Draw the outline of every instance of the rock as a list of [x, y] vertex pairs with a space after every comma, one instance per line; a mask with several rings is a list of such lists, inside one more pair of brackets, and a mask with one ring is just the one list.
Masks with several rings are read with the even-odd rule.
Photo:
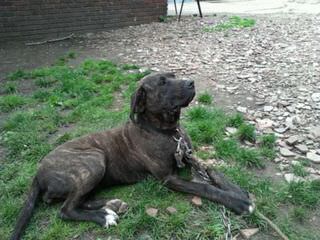
[[307, 158], [308, 159], [313, 162], [316, 163], [320, 163], [320, 155], [319, 155], [314, 152], [308, 152], [306, 156]]
[[315, 126], [311, 128], [310, 131], [311, 135], [315, 137], [316, 138], [320, 138], [320, 127], [319, 126]]
[[245, 107], [238, 106], [237, 109], [237, 111], [243, 113], [247, 113], [247, 108]]
[[257, 126], [259, 129], [263, 129], [270, 128], [273, 126], [274, 123], [275, 122], [269, 119], [257, 119], [256, 122], [257, 122]]
[[314, 174], [310, 174], [307, 178], [307, 180], [312, 181], [319, 181], [320, 179], [320, 175]]
[[167, 207], [166, 210], [168, 213], [173, 214], [177, 213], [177, 209], [173, 207], [169, 206], [171, 207]]
[[320, 100], [320, 93], [313, 93], [311, 96], [312, 100], [315, 102], [319, 102]]
[[263, 110], [266, 112], [271, 112], [273, 110], [273, 106], [264, 106]]
[[299, 144], [294, 147], [300, 152], [304, 154], [308, 152], [308, 147], [305, 145], [303, 144]]
[[282, 159], [280, 158], [275, 158], [273, 161], [274, 163], [278, 163], [282, 161]]
[[279, 128], [275, 128], [274, 131], [281, 134], [285, 133], [289, 128], [287, 127], [281, 127]]
[[229, 135], [232, 135], [236, 133], [237, 132], [237, 128], [232, 127], [228, 127], [227, 126], [226, 131]]
[[284, 175], [285, 180], [289, 183], [292, 182], [296, 182], [303, 181], [305, 180], [301, 177], [296, 176], [292, 173], [288, 173]]
[[259, 232], [259, 228], [254, 228], [250, 229], [244, 229], [240, 230], [240, 232], [241, 236], [245, 239], [249, 239], [253, 236]]
[[285, 157], [293, 157], [297, 155], [288, 149], [286, 148], [280, 148], [280, 154]]
[[200, 197], [196, 196], [194, 196], [191, 201], [195, 206], [201, 206], [202, 204], [202, 199]]
[[147, 216], [148, 215], [152, 217], [156, 217], [158, 213], [158, 209], [154, 208], [150, 208], [146, 209]]
[[291, 146], [292, 146], [299, 141], [299, 138], [296, 136], [292, 136], [290, 137], [286, 140], [286, 142], [287, 144]]

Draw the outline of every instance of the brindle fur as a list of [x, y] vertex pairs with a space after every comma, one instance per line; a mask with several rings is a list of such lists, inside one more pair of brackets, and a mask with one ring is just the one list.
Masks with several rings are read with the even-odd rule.
[[[118, 213], [126, 210], [126, 205], [119, 200], [109, 201], [104, 200], [92, 201], [88, 199], [98, 187], [107, 187], [120, 184], [130, 184], [135, 183], [151, 175], [163, 183], [168, 187], [174, 190], [197, 195], [222, 204], [239, 214], [249, 211], [251, 203], [245, 191], [227, 181], [222, 175], [213, 173], [209, 174], [213, 179], [214, 185], [186, 181], [181, 179], [176, 175], [177, 167], [174, 155], [177, 144], [173, 137], [182, 136], [188, 143], [191, 149], [191, 142], [184, 130], [179, 125], [179, 120], [181, 108], [186, 107], [191, 101], [195, 95], [194, 82], [189, 80], [176, 80], [172, 73], [162, 73], [148, 76], [141, 80], [140, 85], [132, 98], [130, 119], [124, 126], [106, 131], [88, 135], [65, 143], [55, 149], [42, 159], [39, 169], [35, 177], [25, 205], [21, 213], [11, 239], [19, 239], [30, 217], [37, 199], [41, 194], [44, 201], [48, 203], [58, 200], [64, 200], [59, 216], [64, 219], [87, 221], [92, 221], [102, 225], [106, 224], [106, 211], [102, 209], [105, 205]], [[179, 134], [176, 129], [180, 129]]]

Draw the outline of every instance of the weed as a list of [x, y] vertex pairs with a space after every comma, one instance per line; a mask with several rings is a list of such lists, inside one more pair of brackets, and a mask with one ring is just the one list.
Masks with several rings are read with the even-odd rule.
[[295, 207], [292, 212], [291, 215], [294, 219], [299, 221], [302, 222], [303, 222], [306, 217], [306, 215], [307, 213], [305, 208], [301, 207]]
[[252, 27], [255, 25], [255, 21], [254, 19], [246, 18], [242, 18], [238, 16], [233, 16], [229, 18], [229, 20], [223, 23], [221, 23], [215, 26], [208, 26], [203, 29], [206, 32], [223, 31], [231, 29], [243, 28]]
[[320, 190], [320, 185], [318, 181], [312, 182], [304, 182], [300, 181], [298, 182], [291, 182], [288, 187], [287, 192], [288, 193], [284, 196], [284, 200], [286, 200], [292, 203], [293, 204], [300, 206], [310, 207], [310, 208], [314, 206], [319, 202], [320, 198], [320, 193], [319, 188]]
[[67, 52], [66, 57], [70, 59], [75, 59], [76, 57], [76, 53], [72, 51], [68, 51], [70, 52]]
[[238, 113], [235, 114], [229, 117], [227, 124], [227, 126], [232, 127], [239, 128], [243, 123], [244, 125], [244, 119], [242, 114]]
[[47, 88], [53, 85], [56, 81], [56, 79], [48, 78], [37, 78], [35, 81], [35, 85], [36, 85], [43, 88]]
[[22, 106], [27, 102], [26, 98], [23, 97], [18, 95], [9, 95], [5, 96], [0, 96], [0, 111], [7, 112], [9, 112]]
[[13, 94], [17, 92], [17, 87], [16, 83], [12, 82], [8, 82], [4, 85], [4, 89], [3, 92], [7, 94]]
[[131, 64], [124, 64], [122, 67], [123, 70], [134, 70], [139, 69], [139, 67], [135, 65]]
[[305, 177], [309, 175], [309, 173], [305, 170], [304, 166], [299, 163], [298, 164], [292, 165], [293, 172], [296, 176]]
[[273, 149], [275, 145], [276, 140], [276, 136], [273, 134], [265, 134], [267, 135], [263, 135], [260, 139], [260, 146], [263, 148]]
[[203, 93], [199, 95], [198, 100], [199, 102], [206, 105], [210, 105], [211, 104], [213, 100], [212, 96], [208, 93]]
[[253, 125], [249, 124], [246, 124], [244, 123], [240, 125], [236, 134], [239, 139], [239, 140], [244, 141], [246, 140], [250, 142], [255, 142], [256, 138], [255, 127]]
[[27, 78], [29, 77], [29, 73], [28, 75], [25, 71], [19, 70], [18, 70], [14, 72], [9, 74], [7, 78], [12, 81], [20, 80], [21, 79]]

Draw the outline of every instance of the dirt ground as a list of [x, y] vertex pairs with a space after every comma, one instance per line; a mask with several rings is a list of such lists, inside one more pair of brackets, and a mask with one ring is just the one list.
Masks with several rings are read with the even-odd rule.
[[[292, 165], [298, 158], [307, 156], [308, 151], [320, 156], [320, 141], [316, 131], [312, 130], [314, 126], [319, 126], [320, 118], [320, 103], [316, 97], [320, 90], [319, 79], [320, 75], [319, 66], [320, 62], [319, 29], [320, 17], [312, 15], [252, 15], [258, 24], [251, 29], [239, 29], [222, 32], [204, 32], [203, 28], [227, 20], [228, 16], [220, 15], [213, 17], [207, 17], [201, 20], [197, 18], [185, 18], [180, 24], [170, 19], [168, 23], [156, 23], [107, 32], [85, 34], [66, 41], [36, 46], [25, 46], [25, 43], [7, 43], [0, 46], [0, 83], [5, 81], [6, 74], [18, 69], [31, 69], [36, 67], [49, 65], [68, 52], [74, 52], [77, 57], [70, 63], [76, 65], [84, 59], [108, 59], [116, 62], [136, 64], [145, 68], [150, 68], [154, 71], [173, 71], [183, 77], [195, 79], [198, 92], [206, 91], [213, 94], [215, 104], [227, 111], [242, 111], [252, 123], [256, 124], [258, 131], [265, 132], [273, 132], [279, 137], [278, 144], [279, 153], [275, 162], [271, 164], [261, 173], [277, 180], [286, 179], [290, 173], [287, 167]], [[293, 146], [289, 146], [285, 141], [292, 136], [302, 137], [300, 143], [307, 146], [307, 152], [302, 153]], [[309, 228], [316, 229], [319, 223], [319, 211], [315, 211], [314, 216], [310, 217]], [[320, 179], [320, 164], [314, 163], [310, 171], [315, 179]], [[284, 148], [293, 152], [294, 156], [287, 156], [279, 151]], [[259, 235], [254, 239], [275, 239], [269, 236]]]

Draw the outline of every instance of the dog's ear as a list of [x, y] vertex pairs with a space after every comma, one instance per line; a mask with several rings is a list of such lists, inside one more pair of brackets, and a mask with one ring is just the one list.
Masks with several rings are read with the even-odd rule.
[[142, 113], [145, 109], [145, 106], [146, 94], [145, 90], [141, 85], [132, 96], [131, 99], [131, 108], [130, 117], [132, 121], [136, 122], [136, 117], [138, 113]]

